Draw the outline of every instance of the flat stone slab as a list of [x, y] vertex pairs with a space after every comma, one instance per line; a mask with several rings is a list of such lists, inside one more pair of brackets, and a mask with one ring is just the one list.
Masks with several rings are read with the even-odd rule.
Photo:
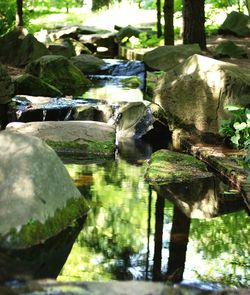
[[90, 156], [100, 155], [105, 156], [113, 156], [115, 149], [115, 128], [105, 123], [90, 121], [48, 121], [44, 122], [16, 123], [12, 123], [7, 126], [7, 130], [20, 133], [39, 137], [59, 153], [72, 154], [76, 154]]
[[171, 151], [162, 149], [154, 153], [151, 157], [149, 166], [146, 175], [146, 180], [152, 184], [163, 185], [177, 183], [187, 182], [191, 182], [197, 179], [202, 179], [212, 177], [212, 173], [208, 172], [205, 164], [194, 157], [186, 154]]

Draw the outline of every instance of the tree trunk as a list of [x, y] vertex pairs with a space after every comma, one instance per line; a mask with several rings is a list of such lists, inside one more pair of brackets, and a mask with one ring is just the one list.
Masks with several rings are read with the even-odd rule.
[[164, 3], [164, 23], [165, 21], [164, 28], [164, 37], [165, 45], [174, 45], [174, 0], [165, 0]]
[[24, 25], [23, 18], [23, 0], [16, 0], [16, 27], [22, 27]]
[[161, 19], [161, 0], [157, 0], [156, 2], [157, 10], [157, 36], [158, 38], [162, 36], [162, 32]]
[[205, 25], [205, 0], [183, 0], [183, 19], [184, 23], [183, 42], [185, 44], [189, 44], [198, 43], [200, 46], [202, 50], [206, 50], [206, 46]]

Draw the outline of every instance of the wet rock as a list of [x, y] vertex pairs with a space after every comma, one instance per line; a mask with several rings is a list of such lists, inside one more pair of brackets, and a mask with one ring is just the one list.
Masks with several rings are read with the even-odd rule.
[[249, 16], [239, 12], [233, 11], [227, 16], [227, 17], [223, 23], [218, 30], [219, 35], [220, 34], [230, 35], [235, 35], [239, 37], [246, 37], [250, 36], [250, 30], [249, 26], [250, 22], [250, 18]]
[[178, 65], [184, 61], [189, 57], [195, 54], [201, 54], [201, 50], [198, 44], [189, 44], [187, 45], [182, 45], [170, 46], [172, 45], [161, 46], [146, 53], [145, 54], [143, 58], [144, 63], [151, 69], [156, 70], [161, 70], [166, 71], [173, 68]]
[[59, 153], [62, 154], [70, 154], [89, 157], [93, 157], [97, 155], [105, 157], [106, 156], [110, 157], [113, 156], [115, 149], [115, 128], [105, 123], [89, 121], [63, 121], [61, 122], [55, 121], [45, 122], [17, 123], [8, 124], [7, 130], [28, 135], [32, 135], [42, 139]]
[[244, 47], [237, 46], [234, 42], [229, 40], [230, 41], [225, 41], [216, 46], [213, 53], [216, 59], [217, 58], [229, 57], [240, 58], [247, 58], [247, 49]]
[[73, 183], [65, 167], [53, 150], [41, 140], [37, 138], [18, 133], [4, 131], [0, 133], [0, 155], [1, 159], [0, 170], [1, 187], [0, 192], [1, 208], [0, 217], [0, 242], [1, 248], [14, 249], [26, 248], [43, 242], [57, 234], [87, 212], [88, 208], [84, 199]]
[[113, 108], [109, 105], [104, 104], [100, 104], [93, 106], [94, 105], [84, 104], [86, 105], [76, 106], [74, 114], [74, 120], [87, 121], [95, 121], [104, 122], [106, 123], [110, 121], [113, 116]]
[[83, 75], [81, 71], [70, 62], [66, 57], [55, 55], [48, 55], [42, 57], [31, 63], [27, 66], [26, 71], [28, 73], [38, 77], [47, 83], [52, 85], [59, 89], [63, 94], [68, 95], [81, 95], [92, 83]]
[[101, 59], [95, 56], [88, 54], [82, 54], [71, 58], [71, 62], [78, 68], [80, 69], [83, 74], [87, 74], [88, 75], [93, 74], [97, 74], [105, 64], [105, 62]]
[[42, 96], [59, 97], [63, 95], [62, 92], [55, 87], [45, 82], [41, 79], [35, 76], [29, 74], [25, 74], [14, 78], [15, 94], [24, 94], [36, 96]]
[[137, 88], [141, 86], [142, 82], [137, 76], [129, 76], [131, 77], [121, 79], [121, 82], [123, 86], [133, 88]]
[[136, 139], [140, 138], [153, 128], [154, 117], [153, 116], [150, 108], [143, 102], [130, 102], [132, 103], [127, 103], [120, 108], [119, 111], [118, 121], [117, 128], [117, 136], [119, 139], [126, 138], [132, 138]]
[[225, 105], [235, 104], [245, 106], [249, 105], [250, 98], [249, 94], [250, 88], [250, 71], [232, 64], [219, 61], [199, 55], [193, 55], [180, 65], [167, 72], [160, 81], [156, 90], [154, 101], [164, 109], [167, 115], [167, 119], [172, 130], [176, 128], [182, 128], [186, 131], [191, 131], [197, 134], [206, 137], [208, 141], [214, 138], [219, 138], [219, 130], [222, 120], [228, 118], [229, 114], [224, 109]]
[[23, 67], [32, 61], [42, 56], [50, 54], [48, 50], [45, 45], [38, 41], [32, 34], [28, 34], [25, 30], [16, 29], [7, 33], [7, 34], [0, 38], [1, 47], [0, 48], [0, 60], [4, 63], [10, 64], [19, 67]]

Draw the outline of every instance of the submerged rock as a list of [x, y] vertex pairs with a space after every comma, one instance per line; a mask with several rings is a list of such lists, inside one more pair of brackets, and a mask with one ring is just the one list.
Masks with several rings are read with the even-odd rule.
[[201, 54], [201, 50], [198, 44], [189, 44], [187, 45], [182, 45], [170, 46], [172, 45], [161, 46], [146, 53], [145, 54], [143, 60], [146, 65], [150, 68], [156, 70], [161, 70], [165, 71], [169, 70], [178, 65], [184, 61], [190, 56], [194, 54]]
[[1, 159], [0, 170], [0, 199], [1, 203], [0, 220], [0, 244], [1, 248], [15, 249], [26, 248], [41, 243], [54, 236], [71, 224], [77, 219], [87, 213], [88, 207], [85, 200], [75, 186], [62, 162], [51, 148], [40, 139], [22, 134], [4, 131], [0, 133], [0, 155]]
[[199, 55], [193, 55], [184, 62], [166, 73], [158, 84], [155, 95], [154, 101], [164, 109], [167, 115], [167, 119], [172, 130], [179, 127], [187, 131], [191, 131], [199, 135], [203, 135], [206, 137], [214, 138], [214, 135], [219, 136], [219, 129], [223, 120], [229, 118], [229, 113], [223, 108], [229, 104], [247, 106], [250, 102], [250, 71], [235, 65]]
[[223, 23], [218, 30], [219, 35], [220, 34], [230, 35], [235, 35], [239, 37], [246, 37], [250, 36], [250, 18], [249, 16], [242, 13], [236, 11], [232, 11], [227, 17]]
[[63, 94], [68, 95], [80, 95], [90, 87], [91, 83], [83, 74], [80, 70], [76, 67], [65, 57], [57, 55], [46, 55], [36, 60], [28, 65], [26, 69], [26, 72], [33, 75], [38, 77], [44, 81], [54, 86], [60, 90]]
[[6, 129], [13, 132], [36, 136], [42, 139], [59, 153], [62, 154], [69, 154], [75, 156], [84, 156], [93, 157], [98, 156], [109, 157], [113, 156], [115, 149], [115, 128], [105, 123], [90, 121], [48, 121], [44, 122], [18, 123], [9, 124]]

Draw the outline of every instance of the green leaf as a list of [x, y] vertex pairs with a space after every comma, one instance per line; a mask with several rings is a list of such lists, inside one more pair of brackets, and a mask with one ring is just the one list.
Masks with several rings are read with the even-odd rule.
[[244, 122], [240, 123], [239, 122], [235, 122], [233, 125], [233, 126], [235, 129], [240, 131], [246, 128], [247, 126], [248, 125]]
[[236, 111], [244, 109], [243, 107], [235, 105], [227, 105], [223, 108], [229, 111]]
[[235, 145], [237, 146], [235, 147], [238, 147], [240, 138], [240, 135], [238, 134], [235, 135], [231, 137], [231, 142]]

